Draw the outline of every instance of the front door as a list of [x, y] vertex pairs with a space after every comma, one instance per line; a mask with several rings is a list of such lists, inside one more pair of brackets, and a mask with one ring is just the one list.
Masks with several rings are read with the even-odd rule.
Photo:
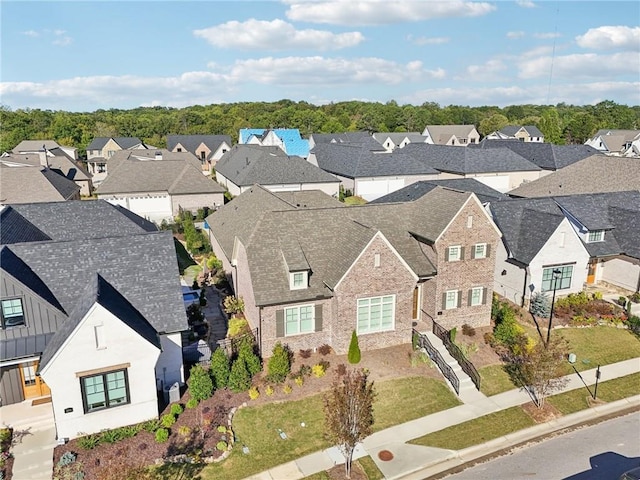
[[595, 282], [597, 263], [597, 261], [590, 261], [588, 265], [587, 285], [588, 284], [594, 284]]
[[36, 361], [20, 364], [20, 370], [23, 387], [24, 398], [26, 399], [50, 395], [50, 390], [41, 378], [40, 376], [36, 375], [38, 365], [38, 361]]

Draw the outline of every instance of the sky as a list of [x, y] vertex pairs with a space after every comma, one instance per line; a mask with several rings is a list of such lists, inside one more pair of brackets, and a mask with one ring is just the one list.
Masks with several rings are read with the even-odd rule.
[[631, 106], [640, 104], [640, 1], [446, 1], [344, 0], [322, 1], [291, 0], [269, 1], [0, 1], [0, 104], [15, 110], [21, 108], [78, 111], [146, 106], [182, 106], [289, 99], [318, 105], [349, 100], [420, 105], [428, 101], [446, 105], [481, 106], [485, 105], [556, 104], [589, 105], [605, 100]]

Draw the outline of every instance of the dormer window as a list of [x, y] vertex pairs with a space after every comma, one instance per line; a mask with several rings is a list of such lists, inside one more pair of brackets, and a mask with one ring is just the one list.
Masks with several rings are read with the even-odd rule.
[[604, 230], [594, 230], [596, 231], [591, 231], [588, 233], [587, 240], [588, 243], [600, 242], [604, 241]]
[[300, 289], [304, 289], [308, 287], [308, 271], [301, 271], [297, 272], [290, 272], [290, 289], [293, 290]]

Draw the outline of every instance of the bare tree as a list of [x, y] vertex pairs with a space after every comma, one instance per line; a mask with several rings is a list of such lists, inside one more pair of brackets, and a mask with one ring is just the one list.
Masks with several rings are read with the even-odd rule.
[[330, 391], [325, 394], [323, 399], [325, 418], [325, 435], [338, 446], [345, 458], [345, 476], [350, 479], [353, 453], [357, 444], [372, 432], [372, 426], [374, 422], [373, 409], [373, 403], [375, 396], [373, 382], [368, 381], [368, 373], [362, 369], [353, 371], [349, 371], [335, 380]]

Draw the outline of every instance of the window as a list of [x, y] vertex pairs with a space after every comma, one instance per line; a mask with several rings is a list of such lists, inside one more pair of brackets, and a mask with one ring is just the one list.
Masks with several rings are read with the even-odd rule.
[[469, 306], [477, 306], [485, 304], [485, 294], [484, 296], [485, 288], [483, 287], [473, 287], [469, 292]]
[[97, 166], [97, 173], [105, 173], [106, 171], [106, 164], [102, 163], [98, 163]]
[[109, 150], [107, 153], [107, 158], [110, 158], [114, 155], [115, 151], [113, 150]]
[[22, 364], [20, 367], [22, 371], [23, 382], [25, 386], [30, 386], [36, 384], [36, 363], [31, 362], [27, 364]]
[[80, 378], [85, 413], [91, 412], [114, 407], [129, 403], [129, 394], [127, 373], [125, 369], [111, 372], [84, 377]]
[[467, 228], [472, 228], [473, 224], [473, 216], [471, 215], [469, 215], [467, 219]]
[[458, 261], [462, 259], [463, 257], [464, 248], [461, 246], [452, 246], [447, 248], [446, 255], [446, 261]]
[[306, 305], [304, 306], [285, 308], [285, 335], [294, 335], [304, 333], [309, 333], [314, 331], [314, 305]]
[[460, 298], [458, 290], [449, 290], [444, 293], [444, 309], [446, 310], [458, 308], [460, 306], [459, 303]]
[[542, 278], [542, 291], [551, 291], [554, 287], [554, 282], [553, 271], [557, 269], [560, 273], [555, 285], [556, 289], [558, 290], [570, 288], [573, 268], [572, 264], [571, 265], [559, 266], [544, 268]]
[[2, 300], [2, 328], [8, 328], [25, 324], [22, 301], [19, 297], [12, 299]]
[[303, 289], [308, 286], [307, 279], [307, 274], [306, 270], [301, 272], [296, 272], [290, 273], [290, 290], [299, 289]]
[[375, 253], [374, 258], [374, 267], [380, 267], [380, 255], [379, 253]]
[[175, 150], [179, 153], [182, 152], [182, 148], [179, 147]]
[[481, 243], [479, 244], [475, 244], [473, 247], [473, 258], [475, 259], [486, 258], [487, 256], [487, 244], [485, 243]]
[[588, 236], [587, 242], [590, 243], [596, 242], [600, 242], [604, 240], [604, 230], [598, 230], [594, 231], [589, 231]]
[[387, 295], [389, 296], [374, 297], [359, 299], [357, 301], [357, 334], [370, 333], [391, 330], [394, 328], [395, 307], [395, 295]]

